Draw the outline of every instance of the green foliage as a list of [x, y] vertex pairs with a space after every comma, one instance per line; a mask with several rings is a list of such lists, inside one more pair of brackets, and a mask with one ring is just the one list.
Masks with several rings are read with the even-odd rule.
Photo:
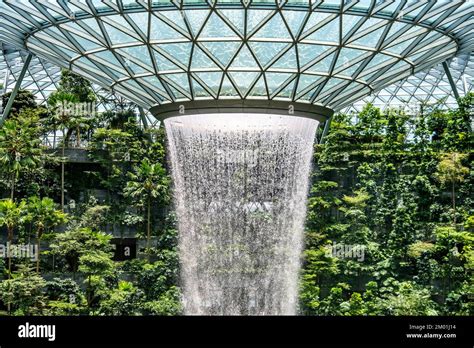
[[19, 267], [19, 270], [12, 275], [12, 279], [5, 280], [0, 283], [0, 300], [5, 304], [10, 304], [13, 315], [41, 315], [46, 303], [46, 299], [43, 292], [47, 282], [41, 277], [33, 273], [28, 266], [24, 265]]
[[170, 289], [160, 296], [158, 300], [148, 302], [144, 303], [144, 309], [146, 314], [154, 315], [167, 316], [177, 315], [181, 314], [182, 310], [180, 298], [180, 293], [179, 288], [173, 286]]
[[[472, 134], [469, 114], [472, 110], [473, 93], [460, 100], [459, 109], [447, 111], [436, 109], [411, 117], [398, 110], [381, 111], [369, 104], [357, 115], [335, 115], [325, 142], [315, 147], [316, 169], [309, 198], [305, 258], [301, 280], [300, 303], [302, 313], [320, 315], [466, 315], [473, 312], [468, 300], [472, 293], [472, 271], [473, 267], [472, 176], [471, 158]], [[364, 245], [364, 256], [360, 261], [350, 257], [330, 257], [322, 251], [325, 244]]]
[[[17, 94], [12, 105], [9, 116], [13, 118], [17, 116], [20, 112], [26, 109], [35, 109], [38, 107], [33, 94], [29, 91], [20, 89]], [[6, 106], [10, 97], [12, 92], [8, 92], [4, 94], [3, 93], [2, 97], [2, 106]]]
[[16, 181], [21, 173], [29, 172], [41, 166], [44, 162], [43, 150], [40, 146], [38, 120], [38, 115], [33, 111], [28, 110], [22, 111], [17, 118], [6, 120], [0, 128], [0, 172], [5, 181], [8, 178], [11, 194], [11, 198], [13, 199]]

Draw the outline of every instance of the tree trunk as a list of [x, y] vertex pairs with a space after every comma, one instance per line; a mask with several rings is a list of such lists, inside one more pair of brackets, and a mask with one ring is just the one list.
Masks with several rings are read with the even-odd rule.
[[147, 215], [147, 247], [148, 259], [150, 262], [150, 248], [151, 230], [151, 200], [152, 199], [148, 198]]
[[8, 279], [11, 279], [12, 259], [11, 256], [11, 251], [13, 240], [13, 228], [9, 227], [8, 230], [8, 241], [9, 245], [8, 262]]
[[13, 202], [14, 197], [15, 183], [16, 180], [15, 179], [16, 176], [15, 173], [12, 173], [11, 184], [11, 192], [10, 197]]
[[80, 140], [81, 142], [80, 133], [80, 128], [78, 125], [76, 128], [76, 144], [77, 148], [80, 148]]
[[65, 163], [64, 159], [65, 153], [65, 143], [66, 139], [64, 127], [62, 132], [63, 134], [62, 150], [61, 167], [61, 209], [63, 213], [64, 211], [64, 192], [65, 174]]
[[456, 207], [455, 190], [455, 183], [453, 180], [452, 185], [452, 195], [453, 213], [453, 223], [455, 227], [456, 225]]
[[39, 276], [40, 270], [40, 244], [42, 233], [40, 229], [38, 229], [37, 234], [37, 254], [36, 267], [36, 271]]

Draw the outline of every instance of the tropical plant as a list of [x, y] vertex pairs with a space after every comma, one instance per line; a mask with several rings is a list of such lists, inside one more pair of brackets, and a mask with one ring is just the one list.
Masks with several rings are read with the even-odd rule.
[[58, 225], [65, 223], [67, 220], [67, 215], [61, 211], [56, 209], [56, 205], [52, 199], [45, 197], [41, 199], [35, 196], [29, 198], [27, 208], [28, 212], [26, 220], [32, 223], [36, 230], [37, 255], [36, 264], [36, 271], [38, 274], [40, 270], [41, 240], [44, 232]]
[[151, 219], [152, 221], [151, 209], [153, 201], [157, 201], [162, 203], [169, 201], [169, 184], [170, 180], [165, 170], [160, 163], [152, 163], [147, 159], [143, 159], [139, 166], [135, 167], [133, 172], [129, 174], [129, 180], [124, 190], [125, 196], [130, 197], [136, 202], [145, 207], [146, 213], [146, 219], [147, 225], [146, 230], [147, 242], [146, 246], [147, 252], [150, 256], [151, 226]]
[[[14, 230], [20, 226], [25, 220], [26, 206], [26, 202], [22, 200], [18, 203], [17, 203], [10, 199], [0, 200], [0, 226], [5, 226], [7, 230], [7, 236], [8, 244], [12, 246], [14, 238]], [[11, 279], [12, 264], [12, 260], [10, 254], [8, 257], [8, 278]]]
[[0, 170], [5, 176], [9, 178], [10, 198], [14, 198], [16, 180], [22, 172], [30, 171], [37, 167], [41, 166], [43, 158], [43, 152], [40, 146], [38, 122], [38, 115], [33, 112], [27, 111], [19, 115], [17, 118], [5, 121], [0, 128]]

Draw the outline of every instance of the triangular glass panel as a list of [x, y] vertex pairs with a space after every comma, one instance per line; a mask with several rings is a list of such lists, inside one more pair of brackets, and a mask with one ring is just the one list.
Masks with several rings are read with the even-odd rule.
[[194, 78], [191, 80], [192, 84], [193, 91], [194, 97], [200, 98], [198, 97], [211, 97], [211, 96], [207, 90], [197, 81]]
[[173, 94], [176, 99], [189, 99], [189, 98], [178, 90], [173, 86], [169, 84], [168, 85]]
[[320, 80], [322, 80], [322, 77], [316, 75], [302, 74], [299, 77], [297, 89], [297, 94], [301, 94], [304, 90], [314, 83]]
[[293, 47], [289, 50], [280, 58], [272, 65], [272, 68], [288, 69], [297, 70], [298, 65], [295, 50], [295, 48]]
[[148, 34], [148, 28], [149, 12], [137, 12], [135, 13], [127, 13], [127, 16], [135, 23], [139, 24], [138, 26], [139, 28], [145, 36]]
[[236, 84], [238, 88], [242, 95], [245, 95], [248, 90], [259, 74], [258, 72], [230, 72], [229, 74], [230, 76]]
[[267, 96], [266, 86], [265, 85], [265, 81], [263, 75], [262, 75], [255, 84], [254, 86], [248, 95], [251, 96]]
[[204, 22], [208, 16], [210, 11], [208, 10], [203, 10], [194, 9], [190, 10], [186, 10], [185, 13], [187, 19], [190, 24], [192, 30], [194, 35], [197, 35], [201, 29], [202, 25], [203, 27]]
[[231, 68], [246, 67], [257, 67], [258, 65], [247, 46], [248, 45], [243, 45], [236, 57], [234, 59], [231, 65]]
[[331, 64], [335, 54], [333, 53], [326, 57], [309, 68], [307, 71], [315, 72], [328, 73], [331, 66]]
[[147, 72], [149, 71], [140, 66], [129, 60], [125, 59], [125, 65], [131, 69], [134, 75], [135, 74], [142, 74]]
[[206, 48], [217, 60], [225, 66], [227, 66], [231, 59], [235, 54], [239, 47], [240, 47], [241, 43], [236, 41], [223, 41], [221, 42], [201, 42], [200, 44]]
[[197, 45], [194, 46], [192, 61], [191, 68], [192, 69], [214, 68], [218, 68], [218, 67]]
[[354, 64], [349, 65], [347, 68], [343, 69], [338, 71], [337, 74], [339, 74], [352, 77], [352, 76], [357, 70], [363, 62], [363, 59], [361, 62]]
[[228, 37], [237, 37], [237, 34], [229, 28], [229, 27], [216, 13], [212, 13], [210, 17], [207, 21], [199, 36], [201, 38], [207, 38]]
[[174, 87], [179, 90], [179, 89], [183, 89], [188, 93], [190, 94], [190, 90], [188, 77], [187, 73], [175, 73], [173, 74], [165, 74], [160, 76], [163, 76], [166, 80], [169, 85]]
[[323, 21], [332, 15], [330, 14], [317, 11], [313, 12], [312, 12], [308, 20], [305, 25], [304, 32], [305, 33], [309, 31], [315, 27], [319, 26], [321, 23]]
[[279, 13], [276, 13], [266, 24], [257, 31], [253, 38], [272, 38], [287, 39], [291, 39], [291, 36], [288, 31]]
[[238, 92], [235, 89], [228, 77], [225, 75], [223, 80], [221, 89], [220, 94], [220, 96], [239, 96]]
[[407, 25], [408, 24], [396, 21], [395, 21], [393, 22], [392, 23], [390, 29], [386, 37], [387, 40], [391, 40], [393, 35], [397, 36], [400, 35], [401, 30], [407, 27]]
[[223, 73], [221, 72], [200, 72], [194, 74], [201, 80], [217, 95], [218, 89], [219, 89], [222, 78]]
[[77, 24], [83, 25], [86, 27], [87, 27], [93, 32], [97, 33], [101, 33], [102, 32], [95, 18], [86, 18], [76, 22], [79, 23]]
[[360, 16], [344, 14], [342, 18], [342, 36], [344, 39], [348, 32], [350, 32], [356, 24], [360, 21], [362, 17]]
[[269, 62], [289, 45], [288, 43], [274, 42], [250, 42], [248, 43], [261, 65], [264, 66]]
[[266, 72], [265, 75], [270, 95], [272, 94], [282, 86], [293, 74], [287, 73], [276, 73]]
[[371, 48], [375, 48], [379, 40], [385, 29], [386, 28], [382, 27], [365, 35], [361, 37], [354, 41], [351, 41], [350, 44], [361, 46], [369, 47]]
[[337, 17], [307, 37], [304, 39], [325, 42], [339, 43], [339, 17]]
[[[140, 62], [146, 66], [153, 67], [152, 63], [147, 47], [142, 45], [140, 46], [136, 46], [119, 48], [115, 50], [119, 54], [123, 55], [124, 59], [128, 59]], [[121, 53], [126, 53], [124, 54]]]
[[139, 40], [108, 24], [104, 22], [103, 23], [103, 24], [112, 43], [112, 45], [116, 45], [120, 44], [138, 42]]
[[319, 97], [320, 96], [326, 93], [332, 89], [333, 88], [340, 84], [348, 83], [348, 81], [332, 77], [332, 78], [328, 80], [328, 81], [323, 88], [319, 93]]
[[150, 22], [150, 40], [161, 40], [176, 39], [185, 38], [181, 34], [159, 19], [156, 16], [152, 15], [150, 17], [151, 24]]
[[186, 31], [188, 31], [187, 27], [182, 14], [178, 11], [159, 11], [160, 15], [164, 16], [169, 22], [180, 27], [182, 29]]
[[299, 60], [300, 67], [304, 67], [309, 63], [319, 59], [317, 58], [324, 54], [329, 50], [334, 47], [312, 44], [307, 44], [299, 43], [297, 45]]
[[168, 59], [162, 55], [154, 51], [155, 60], [157, 65], [158, 71], [177, 70], [183, 70], [178, 67], [178, 66]]
[[282, 14], [292, 33], [295, 37], [297, 36], [301, 28], [303, 21], [307, 14], [307, 12], [305, 11], [292, 11], [286, 10], [288, 11], [282, 11]]
[[163, 96], [167, 98], [169, 98], [168, 94], [167, 94], [166, 90], [159, 79], [155, 76], [148, 76], [146, 77], [140, 78], [147, 82], [150, 86], [149, 87], [155, 90]]
[[406, 40], [407, 41], [402, 42], [390, 47], [383, 49], [386, 51], [400, 55], [415, 39], [418, 39], [415, 36], [414, 38]]
[[380, 69], [388, 64], [388, 62], [395, 59], [394, 57], [379, 53], [374, 56], [371, 60], [364, 68], [364, 72], [362, 72], [362, 76], [366, 70], [367, 72], [373, 68], [375, 68]]
[[92, 50], [99, 48], [103, 48], [103, 46], [97, 43], [86, 39], [78, 35], [74, 35], [74, 39], [87, 51]]
[[190, 42], [187, 42], [183, 43], [179, 43], [161, 44], [153, 47], [156, 47], [164, 50], [165, 51], [178, 62], [187, 66], [188, 66], [189, 63], [192, 44]]
[[337, 62], [335, 66], [335, 71], [339, 70], [340, 69], [345, 69], [347, 68], [354, 63], [355, 60], [362, 56], [366, 53], [366, 51], [349, 48], [343, 47], [340, 51], [338, 57]]
[[270, 15], [273, 11], [269, 10], [262, 10], [260, 9], [256, 10], [250, 9], [249, 11], [248, 9], [247, 20], [247, 33], [248, 33], [252, 32], [254, 28], [258, 26], [266, 17]]
[[383, 20], [376, 18], [368, 17], [365, 21], [357, 31], [355, 34], [356, 35], [359, 33], [361, 33], [367, 30], [369, 30], [383, 21]]
[[[104, 16], [102, 20], [102, 21], [106, 22], [129, 35], [133, 36], [137, 38], [139, 37], [135, 30], [133, 28], [122, 15], [112, 15], [110, 16]], [[145, 26], [148, 22], [145, 18], [143, 22], [137, 22], [139, 23], [143, 23]]]
[[243, 11], [239, 9], [220, 9], [219, 12], [221, 15], [225, 16], [228, 21], [232, 23], [235, 27], [242, 35], [244, 32], [244, 11]]
[[276, 96], [276, 97], [285, 98], [291, 98], [296, 81], [296, 79], [295, 79], [291, 82], [280, 91]]

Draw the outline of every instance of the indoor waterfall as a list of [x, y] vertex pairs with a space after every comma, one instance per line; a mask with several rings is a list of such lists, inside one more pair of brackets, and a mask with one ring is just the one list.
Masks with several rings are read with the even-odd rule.
[[262, 114], [236, 114], [225, 113], [173, 117], [165, 120], [173, 178], [175, 203], [178, 220], [183, 302], [185, 315], [291, 315], [297, 312], [298, 283], [309, 178], [314, 138], [318, 121], [308, 118]]

